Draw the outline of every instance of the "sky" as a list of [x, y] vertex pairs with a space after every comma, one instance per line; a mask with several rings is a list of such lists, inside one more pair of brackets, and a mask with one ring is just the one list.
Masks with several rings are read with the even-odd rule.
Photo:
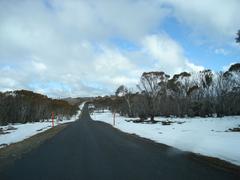
[[123, 84], [129, 87], [135, 87], [139, 80], [142, 73], [149, 71], [163, 71], [170, 75], [184, 71], [192, 72], [207, 69], [211, 69], [216, 72], [225, 70], [233, 63], [240, 62], [240, 46], [235, 41], [236, 34], [240, 27], [239, 13], [240, 5], [240, 0], [194, 0], [188, 1], [180, 0], [59, 0], [0, 0], [0, 91], [23, 89], [30, 90], [56, 98], [105, 95], [114, 93], [118, 86]]

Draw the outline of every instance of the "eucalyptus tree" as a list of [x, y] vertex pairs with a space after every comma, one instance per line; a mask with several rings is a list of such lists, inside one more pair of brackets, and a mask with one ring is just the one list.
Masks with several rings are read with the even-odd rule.
[[163, 72], [154, 71], [152, 72], [144, 72], [141, 77], [140, 79], [140, 83], [137, 86], [143, 95], [144, 94], [147, 99], [148, 105], [148, 107], [146, 107], [148, 110], [148, 114], [150, 117], [151, 121], [154, 121], [154, 117], [158, 112], [159, 101], [159, 97], [162, 96], [166, 95], [167, 87], [167, 82], [170, 76], [166, 74]]

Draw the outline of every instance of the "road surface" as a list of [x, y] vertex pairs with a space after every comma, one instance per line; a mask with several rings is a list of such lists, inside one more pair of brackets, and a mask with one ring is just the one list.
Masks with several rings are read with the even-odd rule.
[[227, 172], [211, 166], [206, 163], [201, 163], [189, 157], [187, 153], [134, 136], [123, 133], [107, 124], [91, 120], [88, 111], [87, 105], [85, 105], [78, 121], [74, 122], [58, 134], [53, 138], [48, 140], [36, 149], [25, 155], [20, 159], [15, 162], [15, 164], [2, 174], [0, 175], [0, 179], [43, 180], [93, 180], [156, 180], [181, 179], [186, 180], [191, 179], [195, 180], [199, 179], [204, 180], [223, 180], [240, 179], [238, 175], [233, 173]]

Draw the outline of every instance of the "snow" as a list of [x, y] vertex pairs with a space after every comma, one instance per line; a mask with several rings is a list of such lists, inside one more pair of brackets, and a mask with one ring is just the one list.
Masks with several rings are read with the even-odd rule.
[[[10, 124], [7, 126], [0, 126], [6, 134], [0, 134], [0, 148], [4, 147], [9, 144], [18, 142], [37, 134], [45, 131], [51, 128], [52, 126], [52, 120], [48, 120], [48, 121], [41, 122], [37, 122], [22, 124]], [[54, 124], [56, 125], [73, 122], [77, 119], [80, 114], [85, 102], [79, 106], [79, 110], [76, 115], [72, 116], [70, 119], [66, 119], [61, 121], [54, 120]], [[9, 126], [16, 128], [15, 130], [7, 130]]]
[[[226, 132], [230, 128], [238, 127], [240, 124], [240, 116], [231, 116], [220, 118], [202, 118], [198, 117], [194, 118], [172, 118], [156, 117], [156, 121], [164, 121], [168, 120], [176, 122], [169, 125], [164, 125], [160, 122], [155, 124], [148, 124], [128, 122], [124, 120], [130, 120], [130, 118], [122, 117], [117, 114], [115, 121], [115, 127], [125, 132], [129, 133], [136, 134], [142, 137], [148, 138], [157, 142], [165, 144], [179, 149], [184, 151], [188, 151], [208, 156], [215, 157], [219, 158], [237, 165], [240, 165], [240, 132]], [[106, 111], [103, 113], [93, 113], [92, 118], [95, 120], [113, 124], [113, 117], [112, 112]]]
[[80, 114], [82, 110], [82, 109], [84, 106], [86, 102], [86, 101], [82, 103], [79, 107], [80, 111], [79, 112], [79, 116]]
[[[35, 122], [35, 123], [17, 124], [10, 125], [13, 127], [18, 129], [14, 130], [9, 130], [5, 131], [9, 133], [5, 134], [1, 134], [0, 137], [0, 148], [5, 146], [6, 145], [17, 142], [21, 141], [36, 134], [44, 131], [50, 128], [51, 128], [51, 122]], [[0, 127], [4, 129], [3, 130], [7, 129], [8, 126], [2, 126]]]

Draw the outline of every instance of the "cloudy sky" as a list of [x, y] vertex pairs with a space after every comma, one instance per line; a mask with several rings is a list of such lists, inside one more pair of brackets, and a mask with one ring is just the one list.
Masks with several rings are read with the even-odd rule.
[[143, 71], [164, 71], [170, 75], [184, 71], [196, 71], [207, 68], [217, 71], [223, 70], [232, 63], [240, 61], [240, 46], [236, 44], [234, 39], [240, 26], [239, 14], [240, 0], [194, 0], [188, 1], [180, 0], [61, 0], [0, 0], [0, 91], [20, 89], [27, 89], [46, 94], [52, 97], [85, 96], [103, 95], [114, 92], [117, 87], [122, 84], [135, 87]]

